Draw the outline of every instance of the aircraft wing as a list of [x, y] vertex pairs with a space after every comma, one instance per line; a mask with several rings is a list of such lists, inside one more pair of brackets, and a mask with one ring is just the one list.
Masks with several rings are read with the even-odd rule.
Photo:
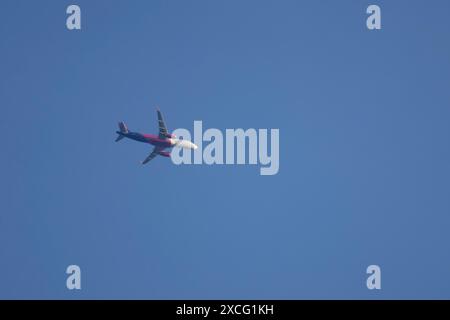
[[147, 163], [157, 156], [162, 149], [160, 148], [155, 147], [150, 155], [143, 161], [142, 160], [142, 164], [146, 164]]
[[161, 110], [157, 110], [158, 123], [159, 127], [159, 137], [160, 139], [164, 139], [167, 138], [168, 131], [167, 130], [165, 123], [163, 119], [162, 114], [160, 111]]

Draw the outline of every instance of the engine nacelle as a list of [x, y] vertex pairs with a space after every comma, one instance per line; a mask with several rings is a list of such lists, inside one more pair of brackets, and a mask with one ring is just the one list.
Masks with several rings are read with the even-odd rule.
[[170, 157], [170, 152], [162, 151], [161, 152], [160, 150], [159, 155], [166, 157]]

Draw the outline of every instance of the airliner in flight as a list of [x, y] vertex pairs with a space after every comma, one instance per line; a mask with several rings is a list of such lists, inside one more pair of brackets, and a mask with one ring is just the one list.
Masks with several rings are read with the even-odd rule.
[[174, 135], [168, 133], [166, 126], [161, 113], [159, 109], [157, 109], [157, 113], [159, 128], [159, 135], [145, 134], [129, 131], [125, 123], [123, 122], [119, 122], [119, 127], [120, 131], [115, 131], [118, 135], [115, 141], [118, 142], [124, 138], [128, 138], [133, 140], [150, 144], [154, 146], [153, 150], [150, 154], [142, 163], [143, 164], [147, 163], [158, 155], [166, 157], [170, 157], [170, 152], [164, 150], [174, 147], [178, 147], [196, 150], [197, 146], [189, 140], [179, 139]]

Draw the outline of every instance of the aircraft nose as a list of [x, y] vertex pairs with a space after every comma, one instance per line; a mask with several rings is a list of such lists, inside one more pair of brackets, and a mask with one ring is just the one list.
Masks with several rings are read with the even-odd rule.
[[195, 150], [199, 147], [193, 143], [192, 144], [192, 148]]

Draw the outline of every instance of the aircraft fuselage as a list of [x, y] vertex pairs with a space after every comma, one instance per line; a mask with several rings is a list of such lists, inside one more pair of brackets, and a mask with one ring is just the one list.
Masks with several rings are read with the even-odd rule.
[[127, 138], [140, 142], [146, 143], [162, 148], [169, 148], [174, 146], [174, 143], [172, 139], [168, 138], [161, 139], [159, 136], [151, 134], [144, 134], [136, 132], [132, 132], [124, 133], [117, 131], [117, 133]]

